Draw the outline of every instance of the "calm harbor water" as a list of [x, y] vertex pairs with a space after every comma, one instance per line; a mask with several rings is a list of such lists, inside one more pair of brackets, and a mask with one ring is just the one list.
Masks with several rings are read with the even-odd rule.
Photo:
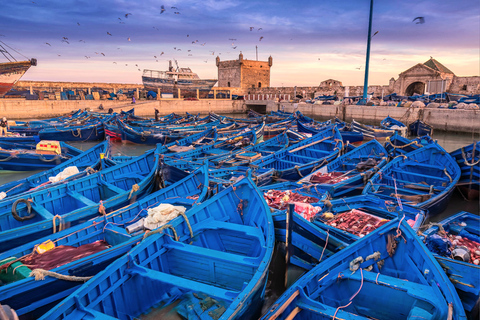
[[[277, 284], [284, 283], [285, 273], [288, 277], [288, 285], [290, 285], [299, 277], [304, 273], [304, 270], [294, 267], [289, 267], [287, 271], [285, 268], [284, 247], [280, 244], [275, 252], [270, 269], [269, 284], [267, 287], [266, 298], [262, 314], [268, 309], [283, 292], [283, 286]], [[458, 190], [455, 190], [448, 205], [443, 212], [431, 218], [432, 222], [439, 221], [460, 211], [467, 211], [472, 213], [479, 214], [479, 200], [467, 201]], [[446, 151], [450, 152], [480, 139], [479, 135], [451, 133], [436, 131], [433, 136]], [[145, 151], [150, 150], [153, 146], [129, 144], [125, 144], [120, 142], [113, 142], [111, 145], [111, 152], [112, 156], [134, 156], [143, 154]], [[24, 172], [0, 171], [0, 184], [1, 184], [27, 177], [39, 171], [33, 172]], [[72, 142], [71, 145], [85, 151], [98, 143], [96, 142]], [[170, 310], [162, 310], [161, 319], [175, 320], [179, 319], [174, 312], [166, 312]]]

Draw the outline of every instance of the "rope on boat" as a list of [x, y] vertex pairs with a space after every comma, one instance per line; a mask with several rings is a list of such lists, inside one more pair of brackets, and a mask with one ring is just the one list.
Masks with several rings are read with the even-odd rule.
[[319, 264], [322, 260], [323, 255], [325, 250], [328, 245], [329, 233], [329, 229], [327, 229], [327, 236], [325, 242], [325, 244], [320, 257], [319, 262]]
[[75, 133], [75, 132], [72, 128], [71, 131], [72, 135], [75, 137], [80, 137], [81, 139], [81, 130], [82, 129], [78, 128], [76, 129], [77, 133]]
[[168, 228], [170, 228], [173, 232], [175, 241], [178, 241], [179, 238], [175, 229], [171, 224], [166, 224], [162, 226], [161, 227], [149, 232], [145, 233], [142, 239], [143, 240], [152, 235], [159, 233], [163, 233], [164, 230]]
[[364, 261], [363, 257], [360, 256], [354, 259], [349, 263], [349, 267], [350, 271], [354, 272], [356, 271], [360, 268], [360, 264], [364, 262]]
[[348, 304], [344, 306], [339, 306], [336, 310], [333, 316], [332, 320], [334, 320], [336, 319], [336, 315], [339, 309], [345, 308], [349, 306], [352, 302], [352, 301], [358, 294], [361, 290], [363, 286], [363, 282], [364, 278], [363, 277], [363, 273], [362, 268], [360, 268], [361, 278], [361, 282], [360, 286], [358, 290], [350, 299], [350, 300]]
[[[375, 252], [367, 256], [365, 260], [366, 261], [373, 259], [376, 261], [381, 258], [381, 253], [378, 251]], [[371, 265], [364, 270], [371, 271], [373, 268], [373, 264]]]
[[99, 213], [104, 216], [106, 215], [105, 205], [104, 207], [103, 202], [101, 199], [99, 206], [98, 210], [98, 214]]
[[300, 173], [299, 166], [297, 165], [295, 165], [294, 169], [296, 170], [298, 175], [302, 178], [304, 177], [301, 172]]
[[480, 163], [480, 158], [478, 161], [474, 162], [475, 158], [475, 156], [472, 152], [472, 163], [468, 163], [468, 159], [467, 161], [466, 156], [464, 151], [464, 147], [461, 148], [462, 157], [464, 160], [465, 165], [473, 167]]
[[424, 146], [420, 144], [415, 140], [411, 141], [411, 142], [406, 144], [402, 146], [398, 146], [391, 143], [389, 139], [385, 141], [387, 141], [388, 145], [389, 144], [395, 149], [402, 149], [412, 145], [415, 145], [419, 147], [420, 147]]
[[[191, 225], [187, 216], [184, 212], [180, 212], [180, 216], [181, 214], [184, 218], [186, 222], [189, 229], [190, 235], [193, 241], [193, 231]], [[194, 242], [192, 241], [189, 243], [191, 244]]]
[[58, 232], [59, 232], [65, 229], [64, 226], [62, 218], [60, 215], [55, 215], [53, 218], [52, 223], [53, 221], [53, 233], [56, 233], [56, 221], [57, 217], [59, 221], [59, 225]]
[[52, 159], [48, 160], [40, 154], [38, 154], [38, 157], [41, 161], [46, 162], [52, 162], [58, 160], [60, 157], [57, 155], [55, 155]]
[[0, 159], [0, 161], [5, 162], [3, 161], [8, 161], [12, 159], [17, 157], [18, 152], [11, 152], [9, 157], [8, 157], [4, 159]]
[[447, 171], [447, 170], [445, 167], [444, 170], [445, 176], [446, 174], [449, 179], [451, 184], [453, 181], [453, 179], [452, 178]]
[[138, 184], [134, 184], [132, 187], [128, 197], [128, 199], [130, 199], [133, 193], [139, 190], [139, 186]]
[[62, 280], [71, 281], [87, 281], [93, 277], [93, 276], [84, 277], [72, 276], [65, 275], [58, 273], [42, 269], [35, 269], [33, 270], [32, 270], [29, 276], [34, 277], [36, 281], [41, 280], [45, 280], [45, 276], [48, 276]]

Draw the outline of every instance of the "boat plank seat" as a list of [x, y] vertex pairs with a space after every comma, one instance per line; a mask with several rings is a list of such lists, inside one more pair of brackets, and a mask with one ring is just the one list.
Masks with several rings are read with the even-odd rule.
[[[426, 190], [424, 191], [429, 191], [430, 185], [425, 184], [417, 183], [410, 181], [399, 179], [395, 179], [395, 181], [403, 184], [408, 185], [417, 186], [421, 188], [422, 187]], [[442, 186], [437, 186], [433, 185], [434, 189], [432, 190], [440, 192], [444, 190], [446, 188]], [[393, 178], [392, 178], [388, 176], [383, 176], [382, 178], [386, 180], [394, 181]], [[409, 188], [405, 186], [403, 187], [406, 189], [412, 189], [419, 190], [414, 188]]]
[[405, 162], [400, 164], [401, 167], [420, 167], [430, 169], [436, 169], [443, 172], [445, 168], [441, 166], [428, 164], [411, 161], [407, 161]]
[[[383, 273], [370, 272], [363, 269], [363, 280], [372, 283], [378, 283], [382, 285], [386, 285], [391, 287], [395, 289], [407, 292], [409, 296], [415, 297], [416, 299], [429, 301], [435, 305], [441, 305], [442, 301], [438, 299], [438, 296], [433, 288], [429, 285], [421, 284], [417, 282], [410, 281], [397, 278], [382, 274]], [[349, 270], [343, 273], [345, 279], [352, 280], [361, 281], [361, 276], [360, 272], [351, 273]]]
[[32, 210], [47, 220], [53, 219], [54, 215], [49, 211], [42, 206], [37, 204], [34, 202], [31, 203], [32, 209]]
[[204, 230], [212, 230], [217, 229], [230, 230], [244, 233], [249, 236], [258, 239], [260, 245], [263, 247], [265, 246], [265, 239], [262, 231], [258, 228], [241, 224], [231, 223], [210, 219], [208, 219], [198, 224], [193, 227], [194, 233], [195, 234]]
[[111, 191], [117, 194], [121, 194], [125, 192], [126, 191], [110, 183], [103, 180], [100, 180], [100, 183], [98, 183], [107, 188]]
[[117, 245], [131, 239], [132, 237], [131, 235], [127, 233], [126, 229], [111, 224], [107, 224], [105, 227], [105, 241], [109, 244], [113, 246], [113, 245]]
[[189, 256], [193, 256], [200, 255], [202, 259], [207, 259], [211, 262], [221, 261], [222, 262], [230, 262], [237, 265], [241, 265], [253, 268], [258, 267], [258, 263], [253, 258], [217, 250], [203, 247], [199, 246], [191, 245], [180, 242], [175, 241], [171, 241], [164, 245], [164, 248], [183, 252], [189, 254]]
[[406, 188], [402, 188], [398, 186], [395, 189], [395, 186], [384, 185], [380, 185], [378, 190], [387, 189], [391, 189], [394, 194], [396, 189], [397, 191], [397, 193], [400, 194], [407, 193], [409, 194], [418, 195], [422, 195], [430, 193], [427, 190], [423, 191], [414, 189]]
[[305, 156], [300, 155], [291, 153], [290, 154], [289, 158], [290, 157], [296, 160], [298, 158], [300, 160], [305, 160], [307, 161], [301, 163], [306, 163], [316, 161], [320, 159], [316, 158]]
[[[129, 173], [125, 173], [116, 175], [114, 179], [116, 180], [129, 179], [134, 178], [132, 179], [142, 180], [145, 178], [146, 172], [143, 176], [141, 173], [137, 172], [127, 172]], [[101, 180], [104, 182], [106, 181]]]
[[169, 284], [176, 287], [182, 287], [189, 290], [195, 287], [195, 291], [200, 292], [213, 297], [223, 299], [227, 301], [232, 301], [238, 296], [238, 292], [233, 290], [229, 290], [222, 288], [181, 277], [159, 271], [146, 268], [135, 263], [125, 271], [130, 274], [137, 275], [150, 278], [155, 281], [158, 281]]
[[440, 177], [427, 175], [419, 173], [416, 173], [408, 171], [403, 171], [396, 168], [391, 171], [400, 174], [409, 175], [423, 178], [428, 179], [438, 180], [444, 182], [448, 182], [450, 181], [447, 176], [443, 177]]
[[91, 200], [77, 192], [72, 190], [68, 190], [67, 192], [67, 196], [68, 195], [83, 203], [88, 206], [94, 206], [99, 204]]
[[319, 157], [315, 160], [318, 160], [318, 158], [322, 158], [330, 155], [335, 151], [328, 151], [315, 149], [311, 148], [307, 148], [306, 151], [311, 153], [319, 155], [317, 156]]

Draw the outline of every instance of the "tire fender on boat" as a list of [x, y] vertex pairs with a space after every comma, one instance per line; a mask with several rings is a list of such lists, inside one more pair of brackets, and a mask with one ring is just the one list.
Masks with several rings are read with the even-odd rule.
[[[15, 219], [16, 220], [22, 222], [34, 218], [36, 214], [34, 213], [32, 213], [32, 207], [31, 202], [26, 199], [20, 198], [22, 199], [18, 199], [13, 203], [12, 208], [12, 214]], [[18, 203], [22, 203], [21, 202], [25, 203], [27, 207], [28, 216], [20, 217], [17, 212], [17, 207]]]

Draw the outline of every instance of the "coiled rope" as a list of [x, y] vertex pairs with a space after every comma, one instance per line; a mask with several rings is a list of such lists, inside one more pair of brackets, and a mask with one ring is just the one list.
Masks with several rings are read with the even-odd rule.
[[62, 280], [71, 281], [87, 281], [93, 277], [94, 276], [83, 277], [71, 276], [65, 275], [58, 273], [42, 269], [35, 269], [33, 270], [32, 270], [29, 276], [34, 277], [36, 281], [41, 280], [45, 280], [45, 276], [48, 276]]

